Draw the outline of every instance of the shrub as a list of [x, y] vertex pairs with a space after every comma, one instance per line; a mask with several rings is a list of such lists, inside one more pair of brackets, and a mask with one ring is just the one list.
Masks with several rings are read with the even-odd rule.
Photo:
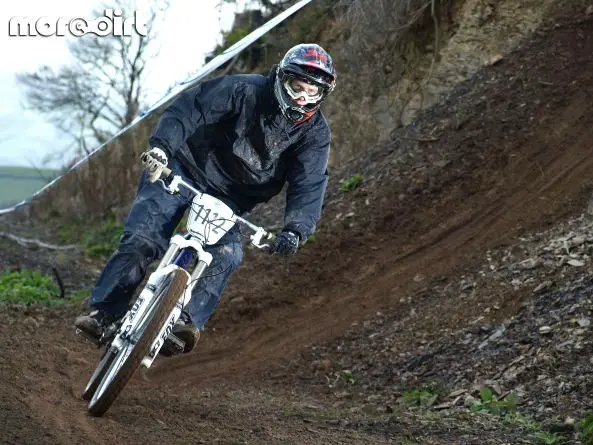
[[347, 192], [359, 186], [359, 185], [363, 180], [363, 176], [359, 175], [355, 175], [350, 178], [351, 179], [346, 180], [341, 183], [340, 187], [342, 191]]
[[420, 407], [427, 408], [431, 406], [438, 400], [439, 396], [438, 391], [433, 386], [427, 386], [419, 389], [412, 389], [404, 392], [400, 400], [403, 404], [409, 407]]
[[517, 396], [515, 393], [511, 393], [503, 399], [499, 399], [495, 397], [492, 390], [487, 387], [480, 388], [480, 401], [474, 403], [471, 407], [471, 411], [485, 411], [494, 414], [500, 415], [511, 414], [515, 412], [519, 401]]
[[51, 276], [35, 271], [28, 270], [16, 271], [5, 270], [0, 273], [0, 302], [5, 303], [29, 304], [38, 302], [50, 304], [59, 304], [65, 301], [59, 298], [60, 291], [57, 285], [53, 280]]

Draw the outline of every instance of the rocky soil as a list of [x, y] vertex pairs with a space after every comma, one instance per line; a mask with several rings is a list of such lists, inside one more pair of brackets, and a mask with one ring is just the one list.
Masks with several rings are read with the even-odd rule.
[[[75, 336], [71, 323], [80, 306], [54, 308], [7, 306], [0, 313], [3, 347], [0, 356], [0, 442], [10, 444], [132, 443], [319, 444], [456, 444], [583, 443], [580, 422], [592, 411], [591, 310], [593, 233], [591, 212], [593, 119], [590, 111], [593, 92], [593, 19], [582, 12], [538, 32], [532, 41], [457, 87], [447, 101], [426, 112], [413, 125], [393, 132], [390, 142], [373, 148], [341, 170], [333, 172], [323, 219], [315, 242], [307, 243], [296, 258], [282, 261], [249, 249], [197, 351], [186, 357], [158, 361], [149, 371], [136, 375], [103, 419], [89, 417], [79, 395], [101, 353]], [[69, 293], [92, 284], [103, 264], [79, 253], [24, 248], [9, 240], [0, 238], [0, 265], [59, 270]], [[32, 223], [5, 220], [3, 230], [51, 239], [51, 227], [44, 232]], [[269, 226], [279, 223], [281, 200], [251, 215], [254, 220]], [[360, 174], [364, 178], [360, 186], [349, 192], [340, 191], [339, 181]]]

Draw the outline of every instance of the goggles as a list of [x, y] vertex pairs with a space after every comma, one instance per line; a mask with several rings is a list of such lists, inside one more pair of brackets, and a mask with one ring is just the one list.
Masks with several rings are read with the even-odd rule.
[[300, 79], [294, 77], [290, 77], [284, 82], [284, 86], [287, 93], [293, 100], [298, 100], [296, 99], [303, 98], [306, 102], [306, 104], [314, 104], [318, 102], [323, 98], [324, 92], [323, 88], [319, 87], [320, 86], [310, 84], [306, 82], [308, 86], [309, 85], [317, 89], [314, 95], [297, 83]]

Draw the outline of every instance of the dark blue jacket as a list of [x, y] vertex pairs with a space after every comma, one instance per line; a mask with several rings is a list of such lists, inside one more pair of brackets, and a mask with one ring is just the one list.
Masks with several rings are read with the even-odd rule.
[[285, 228], [296, 231], [305, 239], [314, 233], [320, 216], [328, 178], [327, 168], [331, 134], [325, 119], [320, 111], [304, 123], [294, 124], [282, 115], [273, 93], [274, 73], [267, 76], [255, 74], [243, 74], [217, 77], [181, 93], [163, 113], [149, 141], [150, 146], [163, 148], [182, 162], [198, 185], [206, 192], [224, 201], [239, 214], [250, 211], [259, 203], [267, 201], [280, 192], [288, 182], [285, 215]]

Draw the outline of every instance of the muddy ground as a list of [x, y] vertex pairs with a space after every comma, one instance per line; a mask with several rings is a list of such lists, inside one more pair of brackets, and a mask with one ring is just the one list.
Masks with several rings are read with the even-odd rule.
[[[471, 444], [580, 443], [577, 424], [591, 411], [593, 388], [590, 336], [593, 234], [589, 200], [593, 186], [593, 113], [593, 20], [582, 14], [579, 21], [565, 20], [537, 33], [529, 43], [458, 87], [445, 103], [427, 112], [414, 125], [394, 132], [391, 143], [375, 147], [340, 171], [334, 171], [316, 241], [305, 245], [297, 257], [283, 261], [250, 249], [194, 354], [157, 362], [149, 371], [136, 375], [103, 418], [89, 417], [80, 394], [101, 352], [76, 337], [71, 323], [82, 307], [49, 308], [8, 306], [0, 314], [2, 349], [0, 357], [0, 444], [202, 443], [209, 444]], [[59, 269], [69, 292], [93, 284], [102, 262], [41, 249], [25, 249], [9, 240], [0, 239], [2, 265]], [[515, 394], [518, 415], [489, 411], [474, 412], [468, 408], [479, 400], [478, 388], [489, 386], [498, 399]], [[257, 223], [278, 224], [278, 208], [270, 205], [251, 216]], [[340, 191], [338, 181], [356, 174], [364, 175], [362, 185], [349, 192]], [[425, 388], [431, 399], [401, 401], [405, 392]], [[4, 222], [3, 229], [31, 233], [32, 225]], [[564, 442], [544, 442], [561, 435]]]

